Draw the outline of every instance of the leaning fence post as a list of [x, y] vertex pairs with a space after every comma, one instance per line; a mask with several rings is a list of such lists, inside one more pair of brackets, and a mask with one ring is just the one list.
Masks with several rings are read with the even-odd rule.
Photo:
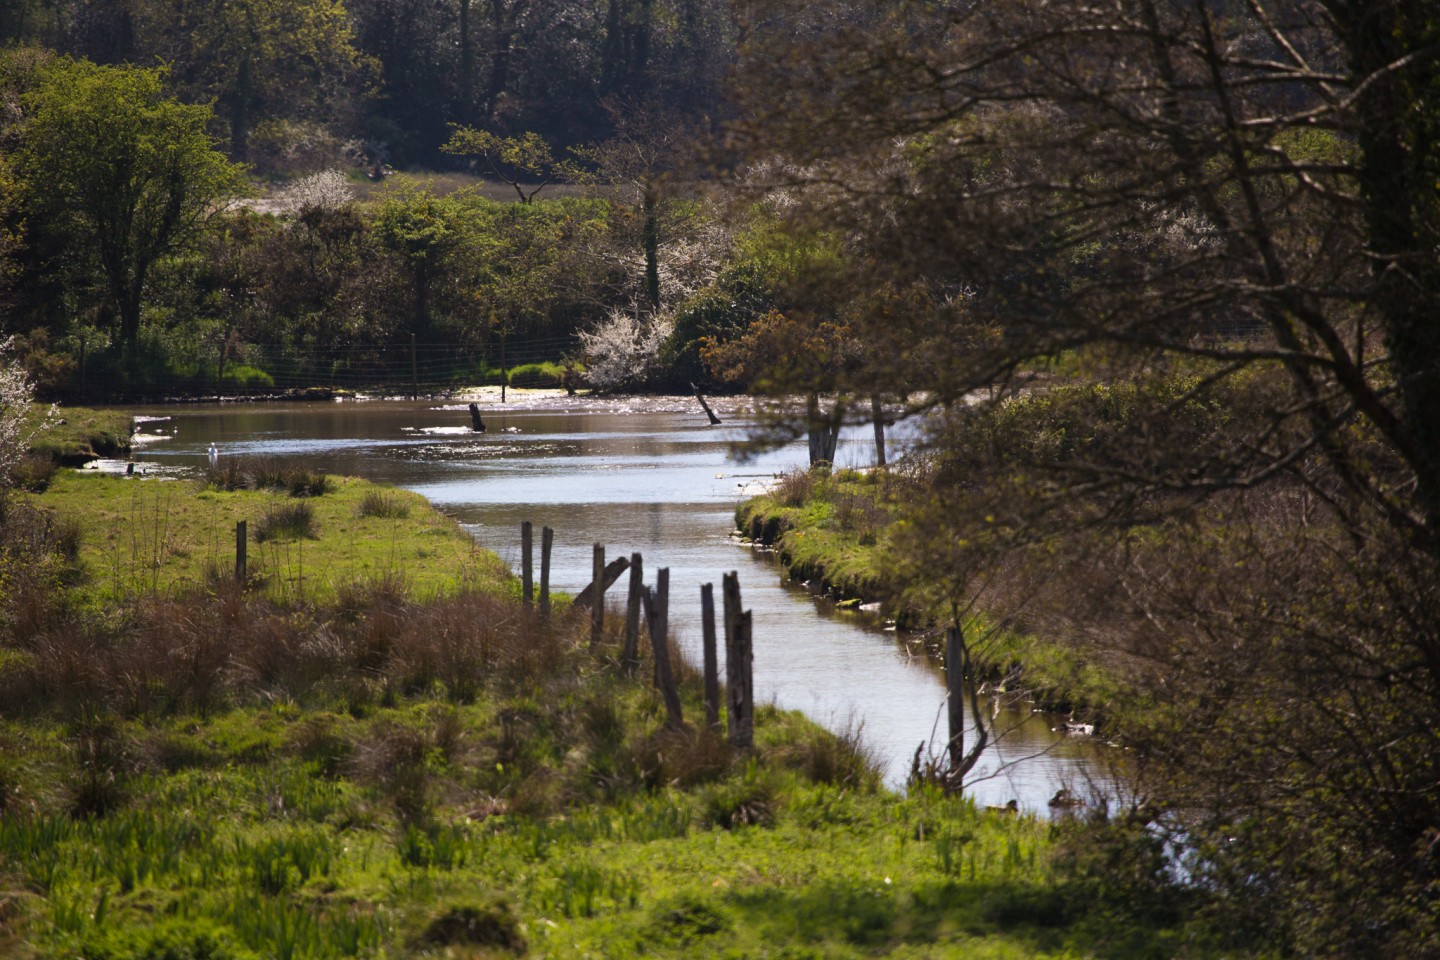
[[522, 557], [522, 594], [524, 603], [528, 605], [532, 603], [534, 594], [533, 571], [533, 525], [531, 521], [527, 520], [521, 523]]
[[605, 546], [601, 543], [595, 543], [593, 549], [593, 574], [592, 581], [594, 592], [591, 601], [591, 645], [598, 645], [601, 641], [603, 631], [605, 556]]
[[681, 704], [669, 656], [668, 629], [668, 601], [669, 571], [667, 567], [656, 571], [656, 588], [648, 593], [651, 601], [647, 606], [649, 633], [654, 657], [655, 671], [654, 681], [664, 700], [667, 712], [667, 724], [676, 729], [683, 725]]
[[719, 728], [719, 691], [717, 637], [713, 591], [713, 584], [707, 583], [701, 586], [703, 645], [704, 696], [705, 717], [706, 723], [710, 728]]
[[639, 665], [639, 651], [638, 640], [643, 588], [643, 558], [641, 552], [633, 552], [631, 558], [627, 605], [625, 638], [621, 661], [624, 671], [632, 676]]
[[242, 519], [236, 523], [235, 580], [242, 584], [246, 583], [248, 577], [247, 566], [247, 521]]
[[542, 528], [541, 564], [539, 595], [539, 606], [542, 617], [548, 618], [550, 611], [549, 584], [554, 530], [547, 526]]

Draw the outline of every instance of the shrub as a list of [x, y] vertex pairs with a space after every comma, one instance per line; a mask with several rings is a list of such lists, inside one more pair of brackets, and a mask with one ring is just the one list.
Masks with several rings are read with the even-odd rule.
[[526, 951], [527, 945], [520, 929], [519, 921], [509, 903], [498, 897], [491, 897], [480, 902], [451, 904], [443, 907], [427, 922], [419, 937], [420, 945], [431, 947], [466, 946], [499, 948], [519, 955]]
[[796, 469], [779, 477], [770, 495], [776, 501], [785, 507], [801, 507], [807, 504], [814, 494], [819, 479], [816, 473], [808, 470]]
[[730, 830], [749, 825], [768, 826], [774, 824], [779, 798], [779, 789], [772, 775], [762, 774], [752, 766], [743, 778], [726, 781], [706, 788], [701, 795], [702, 816], [707, 824]]
[[508, 383], [514, 387], [547, 388], [558, 388], [564, 385], [566, 377], [566, 369], [563, 365], [552, 362], [540, 362], [521, 365], [508, 370]]

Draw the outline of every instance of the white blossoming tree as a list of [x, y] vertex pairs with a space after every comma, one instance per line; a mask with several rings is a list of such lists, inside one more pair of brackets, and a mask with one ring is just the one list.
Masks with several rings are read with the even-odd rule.
[[33, 402], [33, 387], [20, 364], [11, 356], [12, 337], [0, 342], [0, 490], [10, 485], [16, 467], [24, 460], [35, 425], [27, 423], [27, 415]]
[[591, 332], [581, 334], [587, 361], [587, 377], [597, 390], [606, 391], [641, 382], [655, 371], [661, 347], [673, 331], [674, 321], [672, 314], [664, 313], [649, 317], [638, 316], [635, 310], [616, 309]]
[[343, 208], [354, 200], [354, 192], [345, 174], [335, 168], [315, 173], [299, 179], [286, 186], [277, 196], [283, 212], [293, 216], [298, 216], [311, 211], [330, 211]]

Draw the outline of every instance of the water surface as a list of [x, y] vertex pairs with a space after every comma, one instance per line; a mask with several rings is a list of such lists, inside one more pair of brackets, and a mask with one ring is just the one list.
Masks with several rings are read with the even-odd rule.
[[[729, 458], [733, 442], [743, 439], [746, 419], [737, 400], [714, 403], [726, 426], [712, 428], [693, 401], [668, 398], [602, 400], [558, 398], [482, 407], [487, 433], [472, 434], [465, 405], [430, 402], [378, 401], [281, 405], [220, 404], [149, 407], [135, 412], [160, 419], [141, 425], [149, 440], [136, 452], [143, 468], [178, 473], [201, 466], [212, 441], [224, 456], [291, 456], [324, 471], [356, 475], [416, 491], [459, 520], [481, 543], [518, 567], [520, 522], [555, 530], [552, 588], [575, 594], [590, 580], [593, 543], [604, 543], [610, 558], [640, 551], [651, 583], [658, 567], [670, 568], [672, 629], [692, 660], [699, 662], [699, 586], [738, 569], [745, 606], [753, 611], [755, 695], [840, 730], [862, 725], [864, 740], [883, 762], [889, 784], [902, 786], [917, 744], [943, 735], [944, 688], [940, 672], [915, 643], [863, 615], [834, 611], [826, 601], [787, 581], [770, 555], [741, 544], [733, 535], [733, 509], [748, 491], [804, 461], [803, 445], [772, 451], [742, 465]], [[1053, 733], [1056, 721], [1022, 707], [1002, 709], [996, 721], [1007, 733], [982, 762], [972, 792], [981, 803], [1002, 804], [1013, 798], [1039, 813], [1057, 789], [1109, 788], [1092, 741]], [[840, 466], [867, 466], [873, 453], [867, 428], [842, 438], [836, 459]]]

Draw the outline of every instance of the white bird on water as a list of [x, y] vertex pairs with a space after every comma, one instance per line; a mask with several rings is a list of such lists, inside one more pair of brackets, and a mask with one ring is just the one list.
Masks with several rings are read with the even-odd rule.
[[219, 452], [215, 443], [211, 442], [208, 449], [208, 459], [210, 468], [214, 469], [218, 466]]

